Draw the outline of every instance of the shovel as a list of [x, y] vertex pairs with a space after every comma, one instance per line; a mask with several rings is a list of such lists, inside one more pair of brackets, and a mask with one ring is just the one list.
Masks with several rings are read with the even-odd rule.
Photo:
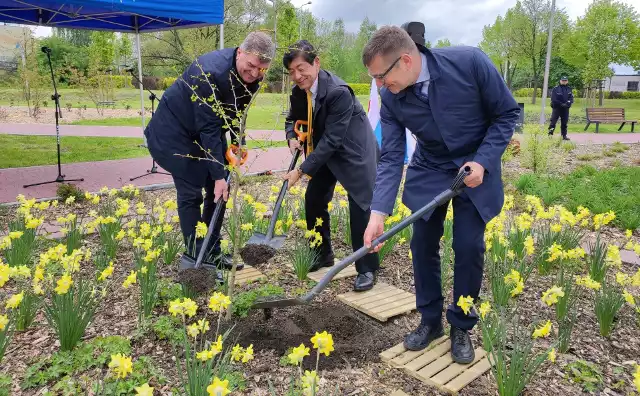
[[[261, 264], [267, 261], [275, 255], [276, 250], [283, 246], [287, 235], [274, 236], [274, 231], [281, 205], [288, 186], [288, 180], [284, 180], [276, 202], [273, 211], [266, 234], [258, 233], [254, 233], [244, 246], [240, 254], [244, 262], [249, 265], [254, 266]], [[294, 129], [299, 139], [303, 143], [306, 139], [307, 133], [299, 131], [299, 126], [308, 124], [304, 121], [297, 120]], [[300, 150], [296, 150], [287, 172], [291, 172], [294, 169], [300, 155]]]
[[271, 313], [267, 313], [272, 308], [277, 308], [301, 305], [308, 305], [329, 283], [338, 273], [359, 259], [365, 256], [374, 247], [390, 238], [425, 215], [426, 213], [447, 202], [461, 192], [464, 187], [464, 179], [471, 173], [468, 165], [457, 175], [450, 187], [435, 197], [432, 201], [397, 224], [374, 240], [371, 245], [371, 249], [364, 246], [359, 249], [332, 267], [316, 285], [313, 289], [303, 296], [295, 298], [284, 298], [280, 296], [274, 296], [258, 298], [254, 303], [251, 308], [256, 309], [265, 309], [266, 316], [269, 317]]
[[[208, 227], [207, 233], [201, 246], [197, 259], [186, 253], [182, 255], [180, 262], [179, 270], [180, 282], [185, 284], [197, 293], [206, 291], [208, 286], [211, 274], [207, 268], [201, 268], [204, 260], [205, 253], [209, 244], [212, 234], [223, 207], [220, 196]], [[238, 163], [237, 159], [233, 155], [234, 150], [238, 148], [232, 145], [228, 150], [226, 154], [227, 161], [234, 166]], [[246, 151], [238, 164], [242, 165], [246, 161], [247, 157]], [[226, 179], [226, 183], [229, 184], [231, 177], [231, 172]], [[217, 276], [217, 270], [214, 277], [220, 280]]]

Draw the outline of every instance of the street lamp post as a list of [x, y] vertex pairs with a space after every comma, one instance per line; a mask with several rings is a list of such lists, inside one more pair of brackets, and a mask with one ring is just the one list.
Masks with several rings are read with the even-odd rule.
[[[312, 2], [310, 1], [306, 2], [308, 3], [303, 4], [298, 7], [296, 7], [296, 12], [297, 14], [299, 10], [300, 12], [304, 6], [312, 4]], [[299, 23], [299, 40], [301, 40], [301, 32], [302, 22], [300, 17], [298, 17]]]

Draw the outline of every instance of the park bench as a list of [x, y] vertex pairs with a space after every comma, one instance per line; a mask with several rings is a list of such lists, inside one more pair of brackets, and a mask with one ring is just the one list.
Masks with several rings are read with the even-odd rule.
[[634, 132], [634, 127], [638, 120], [629, 120], [625, 119], [625, 112], [624, 108], [587, 108], [586, 111], [587, 124], [584, 129], [586, 131], [592, 122], [596, 124], [596, 133], [599, 133], [599, 124], [604, 123], [615, 124], [619, 123], [621, 124], [617, 131], [620, 131], [626, 123], [631, 123], [631, 132]]

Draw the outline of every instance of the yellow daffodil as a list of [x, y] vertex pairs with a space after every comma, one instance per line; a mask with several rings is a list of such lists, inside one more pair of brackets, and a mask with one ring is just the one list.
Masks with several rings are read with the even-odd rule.
[[305, 396], [310, 395], [316, 394], [319, 384], [318, 378], [317, 374], [315, 370], [311, 371], [305, 370], [304, 374], [301, 379]]
[[597, 290], [601, 288], [601, 284], [598, 282], [594, 280], [589, 276], [583, 276], [585, 277], [578, 276], [576, 279], [576, 284], [581, 285], [594, 290]]
[[6, 315], [0, 315], [0, 331], [4, 331], [9, 322], [8, 316]]
[[8, 237], [13, 240], [18, 239], [24, 234], [23, 231], [12, 231], [14, 232], [9, 232]]
[[242, 358], [242, 362], [245, 363], [246, 363], [254, 358], [253, 344], [250, 344], [244, 351]]
[[634, 379], [634, 384], [636, 388], [637, 391], [640, 392], [640, 365], [636, 365], [636, 367], [635, 371], [633, 375]]
[[555, 348], [553, 348], [549, 351], [548, 356], [548, 360], [552, 362], [553, 363], [555, 363], [556, 359], [556, 353]]
[[623, 292], [622, 294], [625, 300], [631, 307], [635, 307], [636, 305], [635, 301], [634, 296], [627, 291], [628, 290], [623, 290]]
[[108, 366], [114, 373], [117, 378], [125, 378], [130, 373], [132, 373], [133, 369], [131, 357], [126, 356], [120, 353], [119, 354], [111, 355], [111, 360]]
[[552, 324], [550, 320], [546, 320], [548, 321], [543, 325], [535, 330], [534, 331], [532, 335], [533, 338], [546, 337], [549, 335], [551, 330]]
[[478, 310], [479, 310], [480, 315], [483, 320], [485, 319], [487, 312], [488, 314], [491, 310], [491, 307], [489, 302], [487, 301], [483, 301], [485, 302], [482, 302]]
[[126, 278], [122, 285], [125, 289], [129, 287], [137, 282], [137, 272], [135, 271], [131, 271], [130, 275]]
[[562, 229], [562, 228], [561, 224], [552, 224], [551, 227], [551, 231], [555, 233], [559, 233]]
[[460, 294], [457, 304], [463, 311], [466, 315], [468, 315], [470, 311], [473, 304], [473, 298], [470, 296], [465, 297], [461, 295]]
[[226, 380], [221, 380], [217, 377], [214, 377], [213, 382], [207, 387], [207, 391], [210, 396], [224, 396], [230, 393], [230, 390], [228, 389], [229, 381], [225, 379]]
[[187, 326], [187, 334], [192, 337], [194, 338], [197, 337], [200, 332], [200, 329], [197, 323], [190, 324], [192, 325]]
[[67, 293], [70, 287], [73, 283], [73, 281], [70, 275], [68, 274], [64, 274], [57, 282], [57, 286], [54, 290], [57, 294], [62, 295]]
[[564, 297], [565, 293], [564, 292], [561, 288], [557, 286], [554, 286], [544, 292], [543, 293], [541, 298], [543, 302], [549, 306], [550, 306], [558, 302], [558, 298], [560, 297]]
[[246, 231], [252, 231], [253, 229], [253, 224], [251, 223], [245, 223], [241, 225], [241, 230]]
[[316, 217], [316, 222], [314, 227], [321, 227], [323, 224], [323, 219], [319, 217], [317, 219]]
[[630, 283], [631, 279], [629, 275], [625, 273], [621, 272], [617, 272], [616, 275], [616, 282], [622, 286], [625, 286]]
[[532, 236], [530, 235], [529, 235], [525, 238], [524, 242], [524, 246], [526, 255], [530, 256], [531, 255], [534, 253], [534, 241]]
[[214, 312], [219, 312], [227, 308], [231, 303], [230, 298], [222, 293], [218, 292], [214, 292], [214, 294], [210, 297], [209, 304], [209, 308]]
[[311, 339], [314, 348], [317, 349], [319, 354], [323, 353], [328, 357], [334, 349], [334, 344], [333, 339], [331, 334], [327, 333], [327, 331], [324, 331], [321, 333], [316, 332], [314, 336]]
[[627, 229], [626, 231], [625, 229], [625, 236], [628, 240], [629, 239], [632, 237], [632, 231], [631, 229]]
[[234, 361], [240, 361], [242, 358], [244, 354], [244, 349], [238, 344], [232, 348], [231, 355], [231, 359]]
[[288, 355], [288, 360], [289, 358], [290, 363], [295, 365], [300, 364], [303, 360], [305, 356], [309, 356], [310, 354], [310, 349], [303, 344], [302, 343], [297, 347], [293, 348], [292, 352]]
[[605, 261], [608, 263], [617, 267], [621, 267], [622, 265], [622, 261], [620, 255], [620, 251], [617, 245], [609, 245], [606, 253], [606, 257]]
[[20, 305], [22, 301], [24, 296], [24, 292], [20, 292], [20, 293], [12, 295], [7, 301], [5, 307], [5, 309], [17, 309]]
[[146, 383], [141, 386], [137, 387], [135, 387], [136, 395], [141, 396], [153, 396], [153, 392], [154, 388], [150, 387], [148, 383]]

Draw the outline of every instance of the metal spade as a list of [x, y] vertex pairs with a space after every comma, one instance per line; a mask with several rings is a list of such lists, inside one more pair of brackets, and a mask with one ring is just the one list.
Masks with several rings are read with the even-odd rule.
[[274, 296], [259, 298], [255, 301], [251, 308], [268, 310], [272, 308], [277, 308], [301, 305], [308, 305], [329, 283], [333, 279], [335, 275], [367, 254], [376, 246], [387, 240], [423, 216], [428, 212], [447, 202], [460, 193], [464, 187], [464, 180], [471, 172], [468, 166], [461, 170], [458, 174], [450, 187], [438, 195], [430, 202], [426, 205], [412, 214], [372, 241], [371, 248], [364, 246], [359, 249], [332, 267], [316, 285], [313, 289], [303, 296], [295, 298], [285, 298], [278, 296]]

